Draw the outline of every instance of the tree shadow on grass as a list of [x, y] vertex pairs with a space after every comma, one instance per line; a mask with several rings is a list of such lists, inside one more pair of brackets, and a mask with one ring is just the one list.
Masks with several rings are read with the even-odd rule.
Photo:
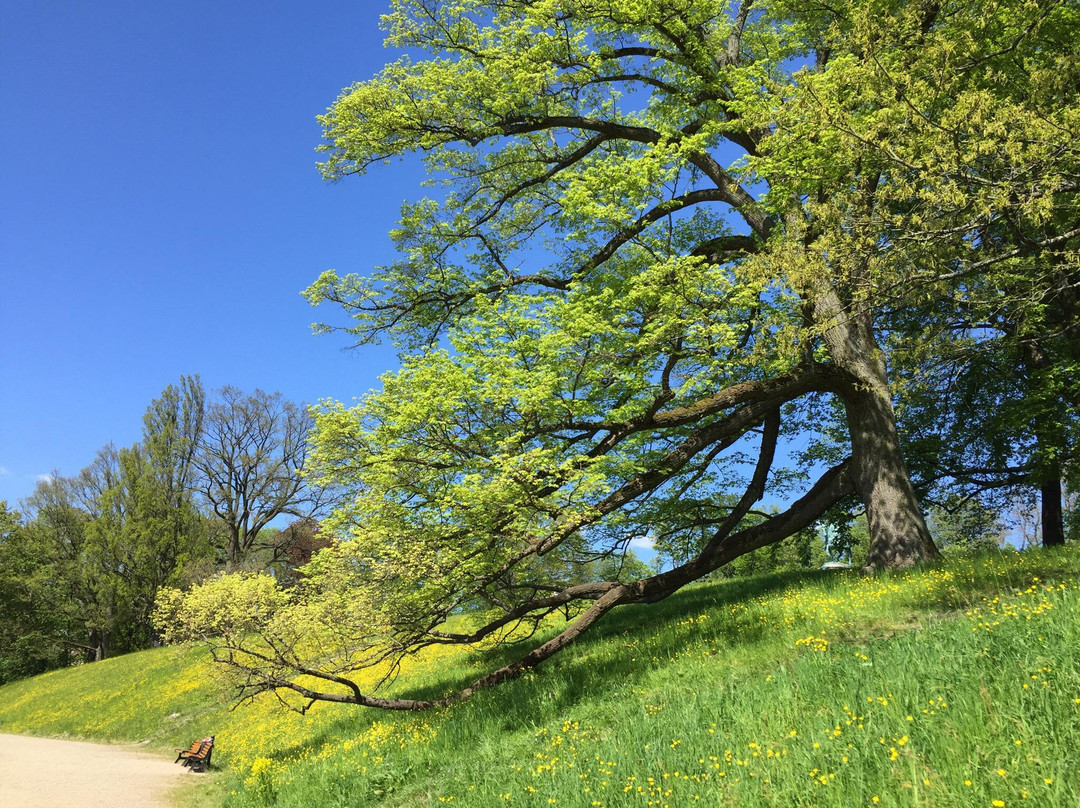
[[[652, 659], [667, 661], [670, 657], [702, 641], [746, 647], [748, 652], [765, 639], [769, 627], [742, 614], [740, 619], [732, 616], [732, 607], [771, 595], [807, 581], [836, 576], [830, 573], [792, 572], [742, 579], [707, 582], [687, 588], [658, 603], [646, 605], [633, 604], [617, 608], [574, 643], [521, 678], [475, 694], [469, 702], [483, 702], [482, 709], [505, 715], [507, 724], [517, 721], [535, 722], [537, 707], [547, 713], [571, 706], [577, 701], [611, 692], [614, 681], [621, 687], [647, 674], [654, 666]], [[528, 640], [510, 643], [491, 650], [474, 663], [474, 670], [454, 669], [434, 683], [411, 687], [403, 676], [401, 695], [421, 699], [438, 699], [469, 686], [482, 674], [519, 659], [557, 632], [556, 628]], [[685, 618], [704, 613], [717, 616], [705, 626]], [[612, 653], [611, 644], [622, 643], [629, 647]]]
[[[533, 724], [543, 716], [557, 713], [581, 701], [610, 694], [615, 682], [618, 689], [644, 678], [654, 666], [654, 658], [664, 665], [673, 656], [703, 641], [720, 648], [738, 646], [750, 658], [767, 640], [772, 627], [743, 613], [740, 621], [731, 608], [767, 598], [790, 588], [810, 584], [824, 596], [848, 583], [855, 572], [797, 571], [693, 584], [658, 604], [619, 607], [573, 644], [520, 679], [476, 694], [468, 701], [479, 709], [504, 716], [503, 725]], [[1029, 569], [1010, 570], [1002, 553], [993, 552], [955, 562], [958, 568], [972, 571], [970, 575], [931, 590], [915, 590], [903, 605], [916, 611], [929, 613], [960, 610], [984, 595], [995, 595], [1006, 585], [1011, 589], [1027, 587], [1035, 577], [1059, 579], [1080, 574], [1080, 555], [1049, 551], [1034, 555]], [[528, 641], [509, 643], [485, 653], [471, 670], [452, 669], [436, 681], [411, 687], [403, 676], [400, 695], [421, 699], [437, 699], [469, 686], [478, 676], [519, 659], [558, 631], [553, 629]], [[883, 579], [910, 574], [910, 570], [877, 572], [874, 578]], [[714, 617], [705, 626], [686, 619], [705, 612]], [[927, 569], [949, 569], [949, 562], [925, 565]], [[631, 647], [612, 653], [611, 644], [621, 642]]]

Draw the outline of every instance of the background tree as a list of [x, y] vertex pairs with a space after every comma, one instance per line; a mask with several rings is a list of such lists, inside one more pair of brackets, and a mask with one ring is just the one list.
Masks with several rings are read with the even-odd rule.
[[268, 541], [272, 554], [272, 565], [280, 579], [287, 582], [296, 580], [303, 574], [299, 570], [310, 562], [315, 553], [332, 545], [332, 539], [321, 533], [318, 521], [311, 517], [293, 521], [280, 531], [276, 531]]
[[1040, 539], [1046, 547], [1065, 542], [1062, 489], [1065, 465], [1075, 453], [1077, 409], [1069, 403], [1063, 377], [1048, 366], [1036, 367], [1027, 359], [1028, 350], [1016, 344], [1013, 334], [988, 328], [984, 323], [978, 336], [939, 340], [939, 354], [931, 361], [925, 362], [907, 389], [903, 425], [910, 437], [916, 484], [938, 511], [953, 513], [961, 503], [974, 503], [971, 507], [1003, 513], [1034, 498], [1040, 506]]
[[[34, 623], [45, 628], [40, 635], [45, 644], [81, 653], [87, 662], [103, 659], [109, 655], [113, 628], [119, 609], [112, 570], [98, 563], [100, 555], [87, 533], [87, 527], [93, 516], [84, 506], [88, 501], [89, 481], [97, 483], [100, 479], [89, 471], [76, 478], [65, 478], [55, 474], [38, 481], [33, 494], [24, 501], [24, 509], [31, 519], [22, 532], [26, 540], [25, 550], [33, 553], [35, 575], [22, 579], [28, 585]], [[103, 473], [112, 472], [115, 453], [110, 446], [100, 451], [94, 466]]]
[[[158, 639], [150, 618], [160, 589], [205, 579], [220, 567], [211, 538], [214, 525], [223, 523], [230, 538], [222, 554], [234, 562], [253, 550], [261, 551], [252, 561], [265, 569], [284, 559], [289, 572], [330, 541], [315, 535], [315, 523], [300, 521], [280, 531], [267, 523], [282, 513], [307, 514], [319, 500], [301, 482], [309, 417], [296, 405], [258, 390], [248, 397], [229, 387], [209, 406], [198, 376], [185, 376], [150, 403], [143, 418], [142, 440], [128, 448], [103, 447], [88, 466], [74, 477], [51, 476], [40, 481], [24, 505], [25, 518], [3, 506], [0, 510], [0, 608], [0, 679], [33, 674], [80, 659], [92, 661], [150, 646]], [[199, 509], [200, 493], [219, 508], [213, 520]]]
[[59, 613], [44, 607], [49, 585], [50, 572], [47, 551], [36, 542], [40, 535], [26, 529], [20, 513], [9, 508], [6, 502], [0, 501], [0, 684], [19, 678], [35, 675], [68, 663], [71, 647], [62, 642], [67, 634]]
[[312, 419], [305, 409], [285, 400], [280, 393], [269, 394], [259, 389], [247, 394], [227, 385], [206, 409], [205, 422], [196, 458], [199, 494], [225, 529], [224, 550], [229, 563], [238, 563], [257, 546], [259, 534], [278, 516], [287, 515], [303, 518], [311, 515], [320, 503], [320, 493], [306, 485], [302, 476], [307, 456], [307, 438]]
[[81, 474], [84, 492], [83, 505], [91, 517], [86, 529], [95, 564], [109, 572], [114, 592], [112, 596], [123, 613], [114, 615], [112, 638], [117, 652], [149, 647], [155, 637], [150, 619], [158, 589], [168, 583], [175, 583], [186, 564], [211, 554], [207, 522], [194, 503], [192, 487], [195, 479], [195, 453], [201, 434], [205, 398], [198, 377], [183, 377], [179, 387], [170, 384], [148, 408], [144, 416], [143, 441], [130, 448], [99, 454], [99, 461]]
[[[1080, 494], [1078, 494], [1076, 481], [1073, 476], [1067, 476], [1067, 481], [1064, 499], [1064, 519], [1067, 539], [1074, 542], [1080, 540]], [[1075, 469], [1070, 469], [1072, 475], [1075, 475]]]
[[787, 572], [819, 570], [827, 560], [826, 547], [817, 525], [802, 530], [789, 537], [761, 548], [735, 559], [716, 573], [728, 577], [734, 577], [776, 572]]
[[203, 393], [196, 377], [185, 377], [179, 386], [170, 385], [146, 410], [142, 441], [131, 448], [102, 447], [91, 464], [74, 477], [51, 476], [40, 481], [24, 505], [29, 519], [6, 531], [0, 551], [0, 573], [9, 596], [3, 630], [12, 638], [7, 657], [9, 675], [23, 675], [69, 663], [79, 655], [88, 662], [149, 646], [154, 640], [150, 617], [159, 587], [178, 582], [185, 565], [210, 554], [206, 521], [192, 501], [193, 452], [199, 436], [203, 404]]

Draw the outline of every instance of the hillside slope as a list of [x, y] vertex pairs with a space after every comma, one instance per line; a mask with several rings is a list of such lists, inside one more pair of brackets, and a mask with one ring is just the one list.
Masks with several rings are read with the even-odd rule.
[[[769, 576], [699, 585], [651, 608], [622, 609], [585, 640], [536, 672], [449, 709], [419, 714], [390, 714], [334, 705], [318, 705], [305, 716], [281, 711], [271, 698], [229, 711], [229, 703], [201, 649], [160, 648], [0, 687], [0, 732], [143, 741], [161, 749], [188, 745], [193, 738], [215, 733], [224, 778], [211, 798], [228, 806], [434, 805], [585, 806], [787, 805], [1070, 806], [1080, 804], [1080, 546], [1054, 551], [951, 559], [936, 568], [866, 578], [851, 574]], [[442, 694], [490, 665], [490, 657], [446, 653], [415, 661], [391, 690]]]

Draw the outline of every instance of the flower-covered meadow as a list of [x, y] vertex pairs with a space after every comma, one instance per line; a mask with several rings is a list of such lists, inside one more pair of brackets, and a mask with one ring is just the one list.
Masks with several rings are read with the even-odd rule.
[[[198, 648], [161, 648], [0, 688], [0, 730], [149, 741], [159, 747], [183, 746], [206, 733], [217, 735], [220, 796], [226, 806], [324, 806], [403, 805], [660, 807], [789, 805], [804, 806], [1076, 806], [1080, 799], [1080, 546], [1055, 551], [952, 559], [937, 567], [869, 578], [850, 573], [773, 576], [701, 584], [653, 608], [625, 609], [538, 671], [451, 708], [418, 714], [379, 713], [352, 707], [319, 704], [306, 715], [284, 712], [272, 698], [230, 710], [226, 695]], [[440, 649], [409, 663], [390, 690], [438, 695], [466, 681], [491, 664], [488, 654]]]

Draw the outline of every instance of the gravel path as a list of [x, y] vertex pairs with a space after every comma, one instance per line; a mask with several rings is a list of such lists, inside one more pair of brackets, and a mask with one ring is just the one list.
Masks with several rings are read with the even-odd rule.
[[180, 765], [159, 755], [129, 747], [0, 734], [0, 808], [168, 808], [166, 793], [186, 776], [196, 776]]

